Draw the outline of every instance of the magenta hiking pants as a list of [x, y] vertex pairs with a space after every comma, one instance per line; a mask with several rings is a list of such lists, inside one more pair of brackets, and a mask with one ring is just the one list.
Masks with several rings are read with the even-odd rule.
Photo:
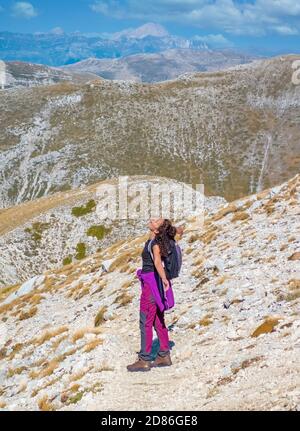
[[155, 330], [159, 341], [160, 347], [158, 355], [163, 356], [169, 352], [169, 342], [168, 329], [166, 326], [164, 318], [164, 311], [161, 311], [157, 305], [153, 296], [151, 287], [151, 283], [157, 283], [153, 272], [149, 273], [141, 274], [141, 288], [142, 290], [140, 298], [140, 324], [141, 344], [141, 348], [138, 355], [141, 359], [148, 360], [152, 359], [151, 351], [152, 349], [153, 326]]

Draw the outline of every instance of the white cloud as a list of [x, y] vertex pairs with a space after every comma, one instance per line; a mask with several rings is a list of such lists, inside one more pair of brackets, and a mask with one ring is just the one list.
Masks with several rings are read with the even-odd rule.
[[198, 35], [193, 38], [193, 39], [201, 41], [204, 43], [206, 43], [211, 46], [216, 47], [227, 47], [232, 46], [232, 42], [231, 42], [227, 39], [221, 34], [209, 34], [201, 36]]
[[275, 26], [274, 28], [274, 32], [275, 30], [278, 34], [285, 35], [295, 35], [299, 34], [299, 33], [298, 29], [283, 25], [281, 26]]
[[262, 10], [266, 11], [270, 11], [273, 14], [280, 15], [295, 16], [300, 15], [300, 4], [298, 0], [257, 0], [256, 3], [256, 8]]
[[300, 24], [300, 0], [192, 0], [152, 0], [151, 2], [144, 0], [97, 0], [89, 7], [96, 12], [109, 16], [121, 19], [131, 18], [163, 22], [173, 21], [207, 30], [237, 35], [262, 36], [268, 34], [277, 33], [283, 35], [299, 34]]
[[16, 16], [26, 18], [32, 18], [37, 16], [38, 15], [37, 11], [31, 3], [27, 2], [16, 2], [12, 7], [12, 11], [14, 16]]
[[51, 29], [49, 33], [52, 34], [56, 35], [60, 35], [64, 34], [64, 30], [60, 27], [56, 27], [52, 29]]
[[110, 9], [110, 8], [109, 4], [105, 3], [102, 1], [96, 1], [95, 3], [90, 5], [90, 7], [93, 11], [98, 13], [105, 14], [105, 15], [109, 13]]

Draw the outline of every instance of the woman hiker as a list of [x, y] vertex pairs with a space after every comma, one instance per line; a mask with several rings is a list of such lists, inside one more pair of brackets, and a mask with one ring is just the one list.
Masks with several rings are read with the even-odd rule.
[[[153, 285], [161, 280], [165, 292], [170, 288], [169, 281], [166, 276], [162, 261], [163, 258], [167, 253], [170, 244], [170, 240], [174, 240], [177, 233], [181, 237], [183, 231], [183, 227], [176, 227], [171, 224], [170, 220], [161, 218], [150, 220], [148, 226], [150, 230], [149, 238], [146, 242], [142, 254], [142, 269], [136, 272], [141, 281], [142, 290], [140, 298], [140, 323], [141, 348], [138, 354], [138, 360], [132, 364], [127, 366], [127, 371], [149, 371], [152, 367], [172, 365], [169, 348], [169, 344], [168, 329], [165, 324], [163, 307], [158, 306], [153, 293]], [[157, 356], [154, 362], [152, 362], [151, 353], [152, 345], [153, 325], [160, 343], [160, 348]], [[152, 257], [149, 251], [149, 243], [152, 239]], [[158, 291], [156, 284], [155, 289]]]

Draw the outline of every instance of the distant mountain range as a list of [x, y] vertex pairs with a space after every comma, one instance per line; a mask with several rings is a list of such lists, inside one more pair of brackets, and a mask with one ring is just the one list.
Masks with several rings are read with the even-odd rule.
[[172, 49], [160, 53], [148, 54], [137, 54], [124, 57], [117, 59], [104, 59], [90, 58], [71, 65], [56, 67], [19, 61], [6, 61], [6, 77], [4, 85], [5, 88], [24, 86], [32, 86], [54, 84], [63, 81], [71, 81], [75, 83], [83, 82], [100, 77], [113, 80], [124, 80], [138, 82], [147, 82], [152, 83], [167, 80], [174, 79], [186, 73], [221, 70], [235, 65], [249, 63], [253, 57], [237, 53], [231, 50], [212, 50]]
[[157, 53], [149, 54], [138, 54], [127, 56], [117, 59], [104, 59], [90, 58], [68, 66], [64, 66], [61, 70], [76, 73], [92, 73], [107, 79], [129, 80], [137, 82], [155, 82], [173, 79], [182, 74], [203, 71], [212, 71], [224, 69], [239, 64], [243, 64], [252, 61], [255, 57], [228, 49], [217, 50], [176, 48]]
[[188, 39], [182, 37], [171, 35], [161, 26], [153, 23], [148, 23], [136, 29], [131, 29], [116, 33], [111, 34], [103, 33], [95, 33], [89, 34], [75, 33], [67, 34], [60, 31], [55, 31], [48, 33], [25, 34], [6, 32], [0, 32], [0, 58], [5, 61], [21, 61], [44, 64], [51, 66], [59, 66], [71, 64], [89, 58], [109, 59], [107, 58], [119, 58], [136, 54], [157, 53], [172, 49], [200, 49], [201, 51], [215, 49], [228, 48], [225, 39], [220, 41], [219, 46], [216, 45], [212, 46], [208, 45], [203, 38], [198, 36]]

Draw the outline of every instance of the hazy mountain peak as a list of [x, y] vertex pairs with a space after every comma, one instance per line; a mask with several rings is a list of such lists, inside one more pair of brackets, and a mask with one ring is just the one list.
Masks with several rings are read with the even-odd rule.
[[141, 39], [148, 36], [160, 37], [164, 37], [169, 35], [168, 31], [162, 26], [160, 24], [152, 23], [147, 23], [135, 29], [130, 28], [114, 34], [114, 39], [117, 39], [124, 36], [128, 38], [134, 38]]

